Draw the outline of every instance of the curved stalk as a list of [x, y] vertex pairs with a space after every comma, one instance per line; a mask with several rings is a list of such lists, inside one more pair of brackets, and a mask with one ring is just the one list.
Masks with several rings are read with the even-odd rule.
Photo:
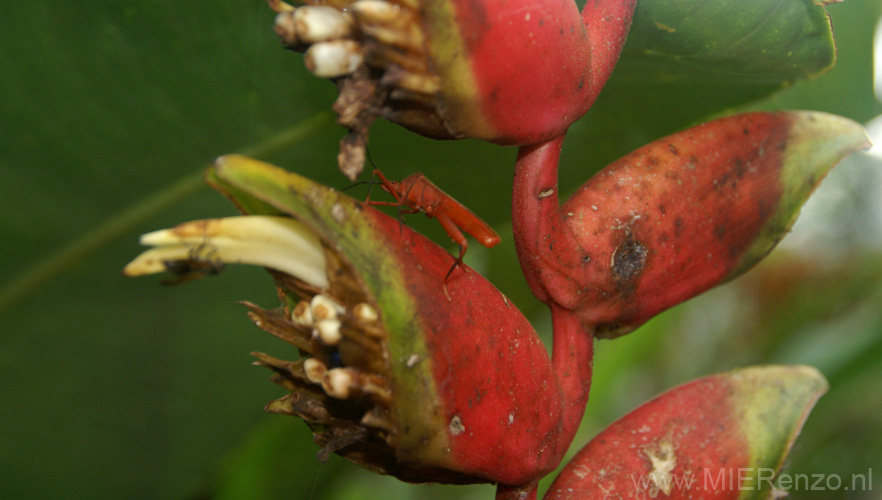
[[576, 270], [582, 265], [582, 249], [566, 224], [560, 209], [558, 190], [558, 164], [564, 136], [546, 142], [520, 148], [516, 164], [512, 202], [512, 221], [515, 244], [521, 266], [530, 287], [536, 297], [548, 304], [555, 302], [572, 309], [576, 304], [560, 303], [555, 299], [560, 295], [574, 297], [575, 293], [558, 293], [563, 290], [578, 290], [579, 285], [569, 277], [581, 275]]
[[[574, 313], [557, 305], [551, 305], [553, 332], [552, 364], [564, 397], [564, 405], [561, 423], [563, 429], [559, 445], [565, 448], [569, 446], [578, 428], [584, 414], [591, 386], [593, 362], [594, 328], [582, 323]], [[567, 450], [560, 450], [562, 455]]]
[[[593, 365], [593, 344], [594, 340], [593, 329], [582, 324], [572, 312], [555, 305], [551, 305], [554, 338], [552, 350], [552, 361], [554, 370], [563, 395], [563, 413], [561, 417], [561, 438], [555, 444], [558, 448], [551, 453], [563, 456], [571, 443], [584, 414], [590, 391]], [[524, 485], [514, 486], [498, 484], [495, 500], [536, 500], [538, 481]]]

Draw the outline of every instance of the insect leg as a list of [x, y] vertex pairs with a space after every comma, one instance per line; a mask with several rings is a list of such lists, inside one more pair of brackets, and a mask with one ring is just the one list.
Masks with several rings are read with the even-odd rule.
[[468, 247], [468, 242], [458, 227], [450, 218], [443, 214], [438, 214], [437, 219], [444, 229], [454, 242], [458, 245], [460, 250], [458, 257], [446, 275], [444, 281], [445, 285], [447, 283], [454, 269], [461, 264], [462, 264], [463, 258]]

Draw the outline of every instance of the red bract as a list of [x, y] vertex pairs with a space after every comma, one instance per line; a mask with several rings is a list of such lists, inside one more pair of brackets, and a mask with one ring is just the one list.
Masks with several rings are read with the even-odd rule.
[[869, 146], [862, 128], [849, 120], [821, 113], [794, 112], [743, 114], [710, 122], [656, 141], [611, 164], [582, 186], [562, 207], [558, 207], [556, 179], [559, 142], [521, 150], [516, 173], [513, 216], [516, 241], [523, 269], [535, 294], [544, 301], [575, 312], [584, 323], [597, 326], [597, 336], [616, 336], [632, 330], [659, 312], [746, 271], [772, 249], [792, 225], [803, 202], [835, 163], [850, 153]]
[[[325, 457], [333, 451], [372, 470], [414, 482], [496, 482], [511, 485], [533, 483], [558, 466], [581, 420], [590, 384], [591, 337], [571, 315], [555, 316], [557, 330], [552, 363], [534, 330], [518, 309], [488, 282], [465, 265], [458, 266], [445, 286], [444, 279], [455, 259], [450, 254], [395, 219], [335, 191], [269, 165], [241, 156], [220, 157], [210, 174], [210, 181], [248, 215], [231, 222], [201, 221], [145, 237], [145, 243], [171, 246], [148, 251], [126, 269], [129, 274], [173, 270], [193, 261], [246, 262], [272, 267], [282, 307], [271, 311], [249, 303], [251, 318], [263, 329], [299, 348], [302, 358], [293, 362], [258, 353], [259, 363], [276, 371], [274, 380], [292, 393], [268, 405], [269, 411], [300, 416], [311, 426]], [[258, 224], [269, 224], [269, 231], [254, 231]], [[312, 263], [302, 272], [303, 261]]]
[[773, 498], [773, 481], [812, 407], [827, 388], [826, 380], [814, 369], [800, 366], [769, 366], [750, 368], [700, 379], [675, 388], [640, 407], [613, 424], [585, 446], [562, 471], [545, 496], [546, 500], [569, 500], [611, 498], [633, 499], [644, 498], [741, 500]]
[[524, 145], [542, 142], [564, 134], [569, 126], [588, 111], [612, 71], [628, 31], [636, 1], [589, 1], [581, 15], [572, 0], [518, 0], [505, 2], [493, 1], [451, 0], [424, 2], [429, 51], [440, 78], [441, 91], [438, 95], [440, 113], [453, 137], [474, 137], [502, 144]]
[[[379, 115], [425, 136], [449, 139], [471, 137], [509, 145], [534, 144], [562, 136], [570, 125], [586, 113], [611, 73], [626, 38], [636, 1], [632, 0], [589, 1], [581, 14], [573, 0], [422, 0], [318, 0], [296, 10], [277, 1], [270, 2], [278, 12], [277, 30], [288, 47], [306, 51], [307, 64], [316, 74], [337, 79], [341, 93], [335, 105], [341, 123], [352, 131], [341, 143], [340, 166], [352, 178], [361, 171], [370, 123]], [[309, 22], [310, 13], [329, 8], [344, 9], [338, 14], [327, 13], [328, 22]]]

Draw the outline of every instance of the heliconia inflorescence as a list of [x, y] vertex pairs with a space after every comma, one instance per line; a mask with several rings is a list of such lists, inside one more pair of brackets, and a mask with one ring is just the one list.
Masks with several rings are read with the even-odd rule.
[[[362, 171], [370, 125], [383, 117], [420, 134], [439, 139], [473, 138], [519, 147], [513, 191], [513, 232], [521, 265], [532, 292], [551, 309], [554, 340], [551, 359], [528, 321], [506, 297], [461, 261], [464, 246], [456, 231], [464, 229], [491, 247], [499, 240], [494, 231], [462, 206], [460, 222], [480, 221], [480, 231], [444, 226], [462, 248], [458, 259], [391, 217], [335, 191], [265, 163], [235, 155], [220, 157], [207, 173], [208, 182], [238, 207], [244, 216], [191, 222], [145, 235], [141, 242], [152, 247], [125, 268], [129, 276], [168, 271], [179, 281], [220, 272], [227, 263], [248, 263], [268, 268], [282, 305], [271, 310], [246, 302], [254, 324], [299, 349], [299, 359], [291, 361], [254, 353], [288, 394], [266, 405], [268, 411], [300, 417], [311, 427], [323, 459], [333, 452], [369, 469], [413, 482], [498, 483], [497, 500], [535, 499], [539, 480], [558, 466], [579, 426], [590, 388], [594, 338], [625, 335], [665, 309], [739, 275], [761, 260], [788, 231], [804, 201], [836, 162], [869, 144], [861, 127], [850, 120], [815, 112], [748, 113], [715, 120], [652, 142], [604, 168], [561, 205], [556, 172], [566, 129], [587, 112], [614, 68], [628, 32], [636, 0], [589, 0], [581, 13], [572, 0], [309, 0], [299, 7], [268, 0], [277, 14], [275, 28], [286, 47], [304, 53], [305, 64], [315, 75], [336, 81], [340, 93], [333, 109], [349, 132], [342, 141], [337, 165], [352, 179]], [[743, 498], [726, 489], [671, 488], [673, 475], [746, 468], [778, 470], [809, 409], [827, 386], [817, 371], [803, 367], [759, 367], [701, 379], [668, 392], [621, 419], [587, 445], [561, 473], [545, 498], [568, 500], [614, 494], [679, 498]], [[412, 186], [432, 186], [435, 198], [450, 198], [425, 179], [413, 177], [399, 185], [383, 180], [398, 202], [430, 213]], [[644, 478], [645, 491], [634, 490], [636, 476]]]
[[[581, 420], [590, 386], [593, 334], [573, 312], [551, 303], [555, 335], [551, 361], [534, 330], [516, 307], [479, 275], [463, 264], [445, 286], [442, 281], [455, 257], [392, 218], [335, 191], [259, 161], [232, 155], [219, 158], [208, 174], [208, 182], [235, 203], [245, 216], [197, 221], [144, 235], [143, 243], [153, 246], [125, 268], [129, 275], [179, 270], [197, 263], [248, 263], [268, 267], [282, 304], [271, 310], [246, 302], [253, 323], [299, 349], [300, 359], [289, 361], [256, 352], [257, 364], [276, 372], [272, 380], [290, 393], [266, 405], [268, 411], [301, 417], [313, 431], [323, 459], [333, 452], [376, 472], [415, 482], [498, 483], [497, 499], [535, 498], [537, 481], [558, 466]], [[747, 485], [763, 492], [761, 480], [772, 480], [811, 407], [827, 386], [817, 371], [804, 367], [759, 367], [701, 379], [662, 395], [616, 423], [593, 440], [563, 470], [548, 492], [547, 499], [592, 498], [598, 491], [643, 491], [650, 496], [662, 492], [675, 498], [736, 498]], [[711, 475], [713, 480], [734, 470], [752, 470], [756, 475], [701, 490], [675, 483], [691, 474]]]
[[250, 317], [258, 326], [300, 349], [301, 360], [287, 361], [257, 352], [258, 363], [275, 371], [274, 381], [291, 392], [267, 406], [268, 411], [301, 417], [311, 426], [323, 458], [334, 452], [370, 469], [408, 481], [460, 483], [489, 482], [518, 485], [537, 481], [558, 466], [582, 417], [590, 384], [591, 335], [571, 320], [572, 335], [556, 340], [553, 364], [538, 336], [521, 312], [487, 281], [463, 264], [457, 267], [445, 285], [444, 280], [455, 258], [448, 252], [379, 210], [304, 178], [255, 160], [231, 155], [220, 158], [209, 173], [209, 182], [233, 201], [247, 216], [193, 222], [145, 235], [141, 242], [154, 246], [127, 266], [125, 274], [134, 275], [176, 270], [198, 261], [265, 265], [274, 277], [283, 307], [269, 310], [247, 302]]

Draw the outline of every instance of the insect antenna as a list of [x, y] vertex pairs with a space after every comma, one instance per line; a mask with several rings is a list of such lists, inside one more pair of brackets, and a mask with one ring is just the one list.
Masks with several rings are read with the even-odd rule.
[[370, 180], [366, 180], [353, 183], [341, 189], [340, 191], [345, 191], [351, 188], [362, 185], [367, 184], [371, 185], [378, 184], [379, 182], [372, 179]]
[[[375, 184], [383, 184], [379, 181], [375, 180], [373, 172], [370, 180], [365, 180], [353, 183], [341, 189], [341, 192], [360, 185], [368, 184], [368, 194], [365, 200], [365, 204], [371, 204], [370, 200], [372, 193], [372, 189]], [[368, 160], [373, 167], [375, 171], [378, 170], [372, 159], [369, 150], [366, 149], [366, 155]]]
[[[403, 193], [399, 190], [393, 190], [389, 191], [391, 188], [386, 188], [396, 200], [394, 204], [389, 203], [388, 205], [393, 205], [398, 207], [398, 217], [400, 225], [406, 225], [402, 214], [409, 213], [416, 213], [421, 210], [411, 207], [410, 209], [406, 209], [407, 203], [403, 200], [407, 200], [411, 190], [416, 186], [412, 184], [408, 187], [407, 192]], [[383, 185], [385, 180], [384, 177], [370, 155], [370, 151], [366, 149], [366, 156], [370, 164], [374, 168], [372, 178], [378, 176], [382, 178], [382, 182], [372, 181], [376, 183]], [[392, 183], [393, 187], [396, 183]], [[399, 188], [402, 185], [398, 184]]]
[[381, 182], [375, 180], [376, 173], [378, 170], [378, 168], [374, 162], [370, 153], [370, 151], [366, 146], [365, 151], [366, 157], [368, 161], [373, 168], [373, 171], [371, 175], [370, 186], [368, 190], [368, 195], [365, 203], [369, 203], [370, 198], [372, 193], [372, 189], [374, 184], [381, 184]]

